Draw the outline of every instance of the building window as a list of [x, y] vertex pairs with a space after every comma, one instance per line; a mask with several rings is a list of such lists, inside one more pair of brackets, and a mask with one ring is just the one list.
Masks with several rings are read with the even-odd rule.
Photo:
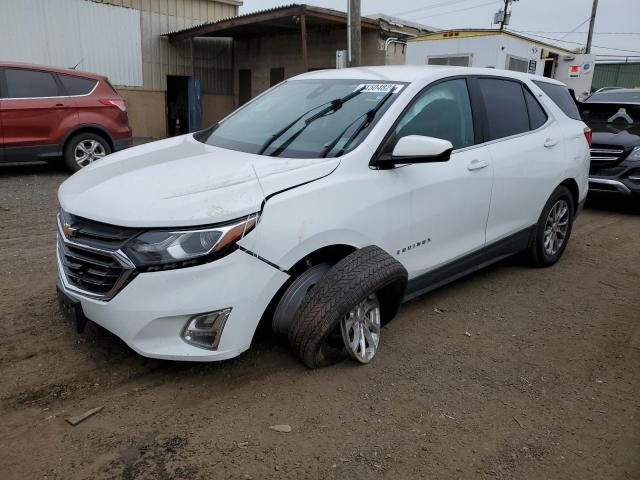
[[427, 65], [439, 65], [456, 66], [460, 66], [467, 67], [471, 65], [471, 55], [467, 54], [463, 55], [434, 56], [427, 57]]
[[508, 70], [520, 72], [527, 73], [529, 64], [528, 60], [518, 57], [507, 55], [506, 64], [506, 69]]

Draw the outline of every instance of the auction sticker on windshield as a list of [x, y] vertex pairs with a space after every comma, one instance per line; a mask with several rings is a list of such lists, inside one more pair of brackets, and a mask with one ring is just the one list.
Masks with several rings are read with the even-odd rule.
[[396, 93], [400, 92], [404, 86], [399, 84], [387, 84], [376, 83], [372, 84], [361, 84], [356, 87], [355, 91], [359, 91], [359, 90], [363, 93], [387, 93], [392, 90]]

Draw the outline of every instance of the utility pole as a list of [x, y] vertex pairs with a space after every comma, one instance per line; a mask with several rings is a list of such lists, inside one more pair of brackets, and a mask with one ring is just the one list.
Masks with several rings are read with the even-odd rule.
[[594, 30], [595, 21], [597, 8], [598, 4], [598, 0], [593, 0], [592, 10], [590, 19], [586, 49], [586, 54], [591, 53], [592, 41]]
[[502, 22], [501, 20], [499, 30], [503, 32], [507, 19], [507, 13], [510, 0], [504, 0], [504, 4]]
[[349, 67], [361, 66], [361, 0], [348, 0], [348, 33]]

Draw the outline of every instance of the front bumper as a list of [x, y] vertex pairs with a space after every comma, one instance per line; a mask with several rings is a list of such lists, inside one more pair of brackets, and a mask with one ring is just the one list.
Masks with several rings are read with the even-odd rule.
[[[66, 294], [80, 301], [86, 317], [119, 337], [134, 350], [143, 356], [171, 360], [204, 361], [224, 360], [238, 355], [249, 348], [257, 325], [268, 304], [289, 276], [285, 273], [241, 250], [237, 250], [228, 256], [211, 263], [193, 267], [160, 272], [140, 273], [110, 301], [91, 299], [65, 288]], [[188, 344], [180, 336], [185, 323], [194, 315], [230, 307], [232, 311], [224, 327], [217, 350], [208, 350]]]
[[[632, 188], [631, 188], [624, 182], [620, 179], [616, 178], [602, 177], [591, 176], [589, 179], [589, 191], [621, 193], [620, 194], [628, 195], [640, 192], [640, 182], [637, 188], [632, 185]], [[631, 189], [635, 187], [635, 192]]]
[[615, 164], [600, 167], [592, 164], [589, 177], [589, 189], [592, 191], [601, 191], [618, 193], [627, 195], [636, 194], [640, 194], [640, 165], [638, 161], [623, 160], [622, 162]]

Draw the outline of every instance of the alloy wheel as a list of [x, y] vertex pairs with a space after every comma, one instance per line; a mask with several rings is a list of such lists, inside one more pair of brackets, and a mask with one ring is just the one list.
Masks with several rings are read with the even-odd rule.
[[565, 243], [569, 227], [569, 206], [566, 200], [560, 199], [554, 204], [549, 213], [545, 223], [543, 242], [545, 251], [548, 255], [553, 256], [557, 254]]
[[106, 154], [105, 148], [101, 143], [96, 140], [90, 139], [86, 139], [77, 144], [74, 151], [74, 157], [76, 162], [80, 167], [84, 167], [97, 160], [103, 158]]
[[379, 343], [381, 324], [381, 315], [379, 302], [376, 293], [370, 295], [351, 310], [341, 321], [341, 328], [343, 340], [346, 348], [350, 355], [362, 363], [369, 363], [376, 354]]

